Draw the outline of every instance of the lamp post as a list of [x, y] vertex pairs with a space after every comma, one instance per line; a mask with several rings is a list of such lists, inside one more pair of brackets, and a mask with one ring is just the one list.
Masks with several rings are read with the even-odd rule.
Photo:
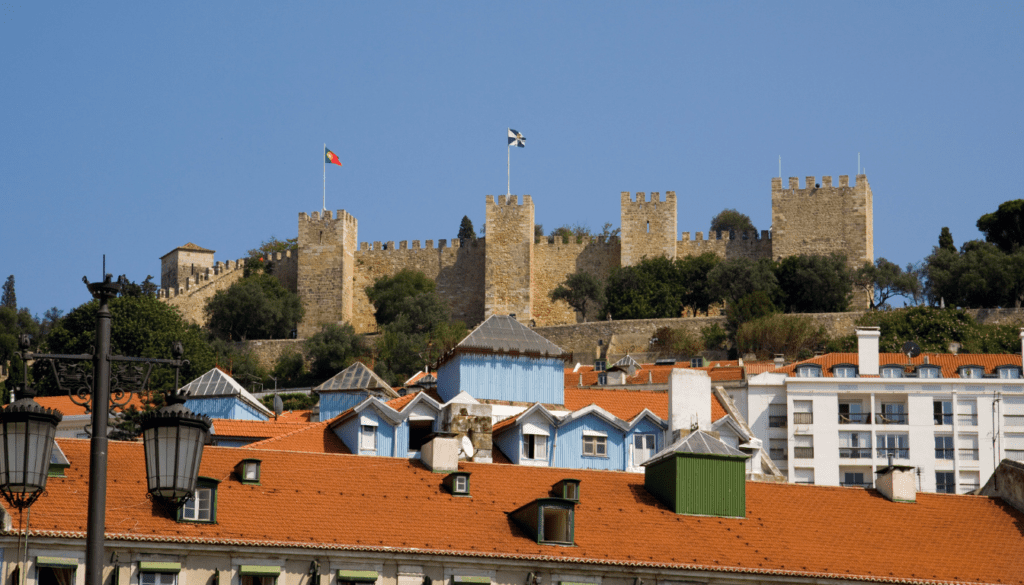
[[[174, 359], [160, 359], [113, 356], [110, 351], [111, 321], [109, 302], [121, 291], [121, 279], [114, 283], [108, 273], [101, 282], [91, 283], [83, 279], [93, 297], [99, 301], [94, 353], [70, 355], [30, 353], [25, 339], [20, 355], [24, 363], [34, 359], [48, 360], [59, 389], [68, 392], [73, 401], [93, 411], [90, 450], [90, 465], [86, 546], [86, 585], [102, 585], [104, 561], [105, 508], [107, 476], [107, 411], [127, 405], [132, 394], [144, 388], [155, 364], [166, 364], [175, 368], [175, 392], [168, 395], [167, 406], [142, 418], [149, 495], [179, 503], [194, 491], [202, 453], [202, 448], [208, 438], [211, 424], [209, 417], [193, 414], [183, 407], [184, 398], [177, 393], [180, 368], [190, 362], [182, 359], [183, 347], [179, 341], [173, 347]], [[29, 506], [43, 491], [56, 427], [61, 415], [55, 411], [47, 411], [31, 400], [26, 366], [23, 398], [0, 412], [4, 436], [4, 461], [0, 465], [0, 471], [7, 469], [8, 461], [36, 459], [42, 470], [41, 481], [29, 484], [29, 474], [21, 484], [12, 481], [21, 477], [15, 474], [0, 475], [0, 490], [4, 497], [16, 507]], [[49, 425], [47, 438], [17, 439], [15, 435], [25, 417], [37, 427]], [[31, 497], [22, 497], [12, 502], [10, 494], [27, 492], [33, 489]], [[82, 368], [82, 362], [92, 360], [92, 373]], [[6, 458], [9, 449], [13, 457]]]

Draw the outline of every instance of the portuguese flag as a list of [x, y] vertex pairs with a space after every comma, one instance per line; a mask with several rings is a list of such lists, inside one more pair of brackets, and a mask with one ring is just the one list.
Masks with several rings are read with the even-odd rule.
[[342, 164], [336, 154], [331, 151], [325, 147], [325, 163], [332, 163], [342, 167]]

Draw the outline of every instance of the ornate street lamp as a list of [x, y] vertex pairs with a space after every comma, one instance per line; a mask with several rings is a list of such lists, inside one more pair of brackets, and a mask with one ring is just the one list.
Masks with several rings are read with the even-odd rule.
[[[6, 501], [19, 510], [30, 506], [45, 490], [56, 429], [63, 415], [55, 410], [46, 408], [34, 401], [35, 391], [28, 386], [27, 365], [21, 398], [0, 411], [0, 428], [2, 432], [2, 443], [0, 447], [0, 492]], [[22, 335], [19, 340], [22, 350], [27, 350], [29, 342], [28, 335]]]
[[182, 394], [168, 394], [167, 405], [155, 412], [146, 415], [140, 420], [143, 436], [149, 492], [151, 496], [171, 501], [178, 504], [191, 497], [195, 490], [204, 445], [209, 439], [211, 424], [209, 417], [192, 413], [184, 406], [185, 398]]

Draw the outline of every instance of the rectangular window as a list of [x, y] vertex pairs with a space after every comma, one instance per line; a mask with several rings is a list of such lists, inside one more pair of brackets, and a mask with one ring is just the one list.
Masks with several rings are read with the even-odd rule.
[[814, 484], [814, 468], [795, 468], [793, 478], [794, 483], [803, 484]]
[[377, 447], [377, 427], [374, 425], [361, 425], [360, 432], [360, 450], [376, 451]]
[[935, 458], [938, 460], [953, 460], [953, 437], [949, 435], [934, 436], [935, 448]]
[[866, 485], [863, 472], [844, 472], [842, 485], [846, 487], [870, 487], [870, 483]]
[[468, 478], [464, 476], [457, 476], [454, 480], [454, 485], [456, 493], [464, 493], [468, 491]]
[[880, 434], [876, 435], [876, 443], [877, 451], [876, 456], [880, 458], [888, 458], [890, 454], [896, 459], [909, 459], [909, 438], [907, 434]]
[[786, 404], [769, 404], [769, 427], [774, 428], [785, 428], [787, 425], [787, 408]]
[[240, 585], [276, 585], [277, 580], [277, 576], [245, 575], [240, 576]]
[[606, 457], [607, 455], [607, 438], [599, 436], [583, 436], [583, 455], [587, 456]]
[[867, 416], [862, 412], [862, 402], [839, 403], [839, 424], [866, 424], [869, 422]]
[[813, 424], [813, 405], [812, 401], [806, 400], [796, 400], [793, 404], [793, 418], [794, 424]]
[[409, 428], [409, 451], [419, 451], [426, 442], [428, 437], [433, 431], [433, 419], [425, 420], [409, 420], [408, 424]]
[[606, 385], [607, 383], [607, 374], [606, 372], [602, 372], [598, 374], [598, 384], [601, 385]]
[[856, 368], [852, 366], [836, 366], [833, 370], [834, 377], [847, 378], [851, 378], [856, 377]]
[[975, 461], [979, 460], [978, 435], [962, 434], [957, 438], [958, 444], [957, 443], [958, 459], [961, 461]]
[[177, 577], [177, 573], [141, 572], [139, 581], [140, 585], [176, 585]]
[[542, 540], [546, 542], [555, 542], [568, 543], [572, 542], [572, 531], [571, 510], [544, 506], [542, 510], [543, 533]]
[[813, 439], [813, 435], [796, 435], [794, 438], [794, 457], [801, 459], [809, 459], [814, 457]]
[[999, 378], [1004, 379], [1020, 379], [1020, 369], [1013, 367], [1008, 368], [1002, 368], [998, 369]]
[[544, 460], [547, 458], [546, 443], [547, 437], [543, 435], [529, 434], [523, 435], [523, 445], [522, 456], [524, 459], [539, 460]]
[[192, 498], [186, 501], [182, 508], [182, 520], [191, 521], [208, 522], [212, 520], [212, 511], [213, 489], [209, 488], [201, 488], [196, 490]]
[[960, 493], [968, 493], [980, 488], [980, 475], [978, 471], [960, 471]]
[[906, 405], [903, 403], [881, 403], [881, 411], [878, 417], [878, 424], [908, 424], [906, 410]]
[[962, 426], [978, 426], [977, 407], [977, 402], [974, 400], [959, 400], [957, 406], [957, 416], [958, 424]]
[[769, 439], [769, 454], [771, 459], [783, 461], [788, 459], [788, 445], [786, 439]]
[[600, 372], [607, 370], [607, 364], [606, 360], [599, 359], [595, 360], [594, 369], [595, 371]]
[[651, 434], [635, 434], [633, 440], [633, 465], [639, 465], [647, 461], [655, 452], [655, 435]]
[[937, 425], [951, 425], [953, 416], [952, 413], [952, 402], [948, 400], [933, 400], [934, 424]]
[[870, 459], [872, 455], [870, 441], [870, 434], [854, 432], [853, 433], [841, 432], [839, 436], [840, 458], [860, 459], [863, 458]]
[[946, 493], [951, 494], [955, 493], [955, 481], [953, 472], [936, 472], [936, 493]]

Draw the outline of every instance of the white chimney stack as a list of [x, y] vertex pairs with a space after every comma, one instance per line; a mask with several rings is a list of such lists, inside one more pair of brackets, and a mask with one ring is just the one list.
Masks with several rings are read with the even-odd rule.
[[669, 427], [671, 442], [681, 435], [687, 435], [694, 424], [701, 430], [711, 431], [711, 402], [712, 398], [710, 377], [706, 371], [680, 368], [674, 368], [670, 377], [669, 386]]
[[856, 332], [858, 343], [858, 373], [863, 376], [868, 375], [875, 376], [879, 375], [879, 347], [880, 329], [877, 327], [857, 327]]
[[1024, 356], [1024, 328], [1021, 328], [1020, 333], [1019, 335], [1021, 339], [1022, 351], [1022, 356]]
[[891, 501], [911, 503], [916, 501], [916, 485], [914, 467], [908, 466], [892, 465], [890, 456], [890, 465], [876, 472], [879, 474], [875, 482], [875, 486], [879, 493]]

